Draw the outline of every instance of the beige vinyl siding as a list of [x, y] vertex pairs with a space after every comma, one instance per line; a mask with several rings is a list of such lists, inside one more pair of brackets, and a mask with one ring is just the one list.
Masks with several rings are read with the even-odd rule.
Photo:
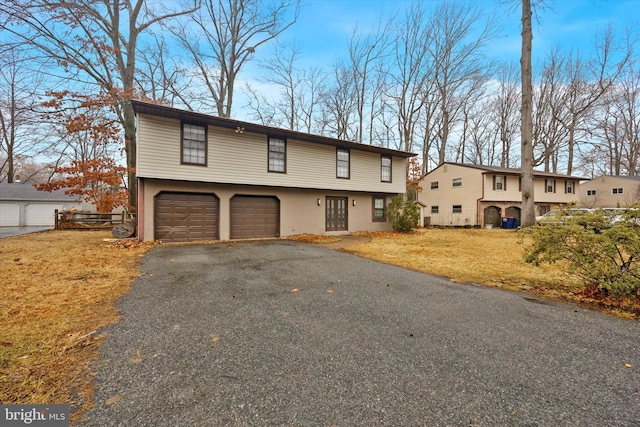
[[332, 146], [287, 139], [286, 173], [268, 173], [267, 135], [244, 132], [240, 134], [233, 130], [208, 127], [208, 166], [184, 165], [180, 164], [180, 121], [138, 114], [138, 145], [137, 172], [139, 177], [191, 181], [227, 183], [289, 187], [327, 189], [351, 191], [366, 191], [386, 193], [404, 193], [406, 189], [405, 178], [405, 159], [394, 156], [392, 168], [393, 178], [391, 183], [380, 181], [380, 154], [351, 149], [351, 179], [336, 179], [336, 148]]
[[521, 201], [522, 195], [519, 189], [519, 177], [506, 175], [506, 190], [494, 190], [494, 175], [489, 173], [482, 175], [484, 176], [485, 190], [485, 195], [484, 199], [496, 201]]
[[[640, 203], [640, 180], [628, 177], [612, 176], [604, 176], [593, 179], [581, 184], [576, 190], [576, 198], [579, 194], [580, 205], [586, 207], [625, 207]], [[623, 194], [613, 194], [613, 188], [623, 188]], [[591, 196], [587, 196], [588, 190], [595, 190], [596, 194]]]
[[[477, 200], [482, 193], [482, 171], [475, 169], [448, 164], [441, 166], [432, 172], [425, 178], [422, 192], [419, 195], [419, 201], [426, 205], [424, 216], [431, 217], [431, 225], [459, 226], [466, 225], [475, 225], [477, 221]], [[462, 178], [462, 187], [453, 187], [452, 183], [454, 178]], [[462, 213], [453, 213], [453, 205], [461, 205]], [[434, 181], [438, 181], [438, 189], [431, 190], [429, 184]], [[439, 211], [436, 215], [431, 213], [432, 206], [438, 206]]]
[[578, 181], [574, 181], [575, 193], [565, 193], [565, 179], [561, 178], [550, 178], [556, 180], [556, 189], [555, 193], [549, 192], [545, 192], [545, 178], [534, 178], [534, 198], [536, 203], [562, 204], [573, 203], [578, 203], [580, 187]]

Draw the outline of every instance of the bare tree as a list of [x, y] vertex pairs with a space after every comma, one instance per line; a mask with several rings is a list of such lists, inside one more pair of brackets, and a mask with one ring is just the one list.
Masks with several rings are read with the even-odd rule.
[[392, 107], [396, 116], [398, 139], [396, 149], [408, 151], [414, 151], [421, 111], [431, 91], [428, 87], [429, 77], [433, 70], [433, 64], [428, 61], [428, 47], [433, 37], [433, 31], [427, 19], [425, 11], [421, 3], [415, 3], [410, 6], [405, 13], [405, 20], [397, 25], [393, 49], [395, 54], [392, 67], [389, 73], [389, 89], [388, 98], [393, 101]]
[[456, 155], [456, 162], [468, 163], [482, 165], [500, 165], [501, 156], [500, 149], [500, 134], [498, 126], [499, 123], [494, 122], [494, 118], [491, 112], [494, 107], [494, 100], [488, 100], [484, 102], [468, 103], [463, 109], [463, 113], [461, 142], [458, 147]]
[[560, 173], [558, 169], [561, 155], [566, 145], [568, 137], [567, 130], [560, 122], [554, 118], [554, 110], [553, 106], [562, 103], [559, 99], [562, 93], [561, 70], [559, 65], [561, 56], [557, 48], [550, 52], [544, 63], [540, 79], [533, 92], [533, 132], [532, 137], [533, 153], [533, 166], [543, 165], [546, 172]]
[[157, 23], [193, 12], [195, 8], [175, 10], [170, 9], [160, 3], [155, 3], [151, 6], [143, 0], [52, 1], [48, 0], [10, 0], [0, 4], [0, 13], [10, 18], [4, 28], [24, 42], [37, 49], [48, 59], [55, 61], [66, 72], [65, 77], [80, 82], [90, 82], [99, 87], [98, 92], [109, 93], [116, 101], [116, 114], [123, 129], [127, 166], [131, 171], [128, 176], [128, 184], [131, 206], [137, 203], [135, 168], [136, 156], [135, 115], [129, 101], [134, 95], [139, 43], [142, 34]]
[[557, 121], [566, 129], [568, 134], [567, 147], [567, 174], [571, 175], [573, 168], [575, 148], [580, 141], [580, 134], [584, 134], [587, 120], [606, 92], [614, 85], [616, 80], [631, 56], [631, 50], [628, 42], [623, 50], [615, 47], [615, 38], [611, 25], [602, 34], [597, 36], [595, 57], [590, 60], [584, 60], [579, 53], [564, 55], [557, 60], [559, 69], [561, 73], [561, 85], [557, 86], [560, 92], [552, 101], [553, 119]]
[[442, 2], [433, 14], [432, 25], [433, 37], [429, 46], [429, 58], [435, 66], [433, 77], [438, 94], [438, 107], [440, 111], [439, 117], [441, 121], [440, 132], [437, 136], [436, 142], [438, 150], [438, 165], [445, 161], [451, 130], [460, 119], [464, 106], [472, 97], [476, 98], [493, 73], [493, 66], [482, 53], [482, 49], [495, 35], [495, 24], [490, 18], [480, 29], [476, 28], [482, 15], [478, 8], [467, 4]]
[[[371, 110], [369, 117], [376, 115], [376, 110], [382, 93], [374, 90], [381, 86], [375, 83], [376, 78], [379, 82], [385, 71], [379, 67], [383, 64], [381, 60], [388, 56], [389, 38], [388, 36], [392, 22], [390, 18], [385, 25], [379, 24], [377, 29], [373, 32], [363, 34], [359, 29], [355, 29], [349, 43], [349, 58], [353, 74], [353, 86], [356, 103], [357, 116], [356, 141], [360, 143], [364, 142], [365, 124], [365, 106], [370, 106]], [[372, 143], [371, 131], [369, 130], [369, 144]]]
[[152, 34], [153, 43], [140, 50], [140, 56], [136, 82], [137, 92], [142, 96], [159, 103], [173, 106], [178, 103], [184, 104], [188, 102], [185, 96], [187, 89], [190, 85], [192, 79], [189, 79], [186, 65], [182, 64], [179, 57], [173, 55], [169, 52], [170, 48], [167, 42], [163, 37], [156, 34]]
[[[299, 10], [300, 0], [203, 0], [203, 6], [191, 21], [174, 27], [172, 31], [177, 35], [182, 45], [190, 54], [197, 69], [197, 76], [202, 86], [197, 91], [205, 90], [207, 95], [198, 97], [194, 91], [190, 94], [206, 109], [212, 109], [220, 117], [231, 117], [236, 80], [243, 66], [252, 59], [256, 50], [266, 43], [276, 38], [296, 22]], [[209, 103], [209, 98], [213, 99], [213, 104]], [[193, 108], [192, 103], [187, 106]]]
[[41, 101], [42, 74], [29, 68], [29, 60], [21, 55], [16, 46], [5, 48], [0, 56], [0, 154], [4, 154], [0, 164], [0, 182], [5, 181], [9, 183], [13, 183], [22, 164], [31, 156], [37, 153], [38, 147], [43, 141], [44, 137], [38, 129], [39, 120], [35, 110]]
[[355, 89], [350, 67], [343, 64], [337, 64], [333, 71], [334, 75], [332, 84], [326, 86], [321, 96], [320, 116], [319, 121], [321, 134], [352, 141], [356, 139], [357, 131], [357, 104], [356, 100], [353, 96]]
[[521, 0], [522, 10], [522, 44], [521, 67], [521, 85], [522, 89], [521, 104], [521, 168], [522, 172], [521, 187], [522, 192], [521, 225], [526, 227], [535, 225], [535, 212], [533, 178], [533, 152], [532, 135], [533, 131], [532, 110], [532, 103], [533, 93], [531, 56], [532, 58], [532, 9], [530, 0]]
[[623, 73], [606, 96], [606, 100], [598, 111], [594, 132], [602, 140], [594, 145], [594, 149], [602, 154], [596, 158], [602, 160], [607, 158], [608, 168], [604, 173], [614, 175], [640, 175], [640, 72], [637, 67], [637, 63], [630, 61], [624, 68]]
[[500, 160], [499, 165], [502, 167], [512, 167], [515, 162], [511, 152], [513, 144], [518, 135], [519, 129], [519, 110], [520, 84], [518, 81], [518, 70], [514, 64], [504, 64], [498, 68], [497, 75], [498, 87], [494, 97], [488, 107], [489, 116], [500, 142]]

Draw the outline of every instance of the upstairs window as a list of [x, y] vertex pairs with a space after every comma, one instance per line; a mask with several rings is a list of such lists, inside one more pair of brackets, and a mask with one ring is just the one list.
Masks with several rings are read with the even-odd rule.
[[181, 160], [183, 164], [203, 165], [206, 166], [207, 152], [207, 140], [206, 127], [184, 123], [182, 124], [182, 131], [181, 152], [182, 150]]
[[495, 191], [506, 191], [506, 176], [500, 175], [494, 175], [493, 180], [493, 186]]
[[587, 190], [587, 196], [595, 196], [596, 194], [596, 190]]
[[462, 178], [454, 178], [452, 181], [452, 186], [455, 187], [461, 187], [462, 185]]
[[552, 179], [546, 179], [545, 182], [545, 193], [555, 193], [556, 191], [556, 181]]
[[617, 195], [623, 194], [623, 188], [613, 188], [612, 190], [612, 194]]
[[282, 139], [269, 138], [268, 143], [268, 171], [273, 172], [286, 173], [286, 141]]
[[350, 179], [350, 151], [346, 149], [339, 149], [338, 147], [336, 154], [336, 177], [341, 178]]
[[391, 182], [391, 176], [392, 178], [391, 169], [392, 161], [391, 157], [383, 156], [381, 158], [381, 181], [384, 182]]
[[575, 193], [575, 189], [573, 181], [565, 181], [565, 193], [568, 194], [573, 194]]
[[430, 189], [433, 190], [438, 189], [439, 187], [439, 183], [438, 181], [434, 181], [430, 183]]

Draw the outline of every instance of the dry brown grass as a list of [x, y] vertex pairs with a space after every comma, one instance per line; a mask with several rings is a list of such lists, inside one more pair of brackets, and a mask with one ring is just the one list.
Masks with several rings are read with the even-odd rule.
[[562, 264], [536, 266], [523, 262], [523, 253], [529, 242], [525, 238], [524, 242], [513, 230], [493, 229], [438, 229], [434, 228], [421, 230], [411, 234], [383, 233], [362, 233], [372, 238], [370, 243], [348, 248], [349, 252], [378, 261], [449, 278], [453, 281], [463, 283], [474, 283], [511, 290], [524, 291], [551, 298], [568, 300], [589, 305], [594, 308], [602, 309], [623, 317], [638, 317], [637, 306], [613, 299], [593, 297], [578, 279], [566, 273], [566, 265]]
[[0, 308], [0, 403], [11, 404], [71, 403], [72, 421], [89, 408], [93, 389], [86, 364], [95, 356], [97, 338], [95, 331], [117, 319], [116, 300], [127, 292], [137, 273], [137, 264], [149, 246], [135, 243], [114, 243], [109, 231], [52, 231], [0, 239], [0, 270], [2, 274]]
[[[0, 239], [1, 296], [0, 301], [0, 402], [18, 404], [71, 403], [73, 422], [92, 406], [93, 387], [87, 363], [98, 354], [96, 350], [100, 340], [95, 331], [117, 320], [116, 300], [127, 293], [138, 272], [137, 267], [142, 256], [151, 247], [128, 240], [114, 242], [108, 231], [53, 231]], [[450, 278], [459, 282], [469, 282], [575, 300], [584, 300], [580, 283], [566, 274], [561, 265], [537, 267], [524, 263], [522, 256], [524, 249], [515, 233], [509, 230], [441, 229], [426, 229], [410, 235], [391, 233], [365, 233], [372, 240], [368, 243], [348, 248], [349, 252], [379, 261]], [[340, 238], [305, 236], [297, 240], [325, 244]]]

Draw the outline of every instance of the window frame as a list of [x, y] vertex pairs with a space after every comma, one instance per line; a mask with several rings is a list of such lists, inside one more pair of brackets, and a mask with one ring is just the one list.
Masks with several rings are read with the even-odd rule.
[[[390, 156], [381, 155], [381, 177], [380, 175], [381, 182], [391, 183], [392, 181], [392, 157]], [[388, 170], [388, 179], [384, 179], [384, 173], [387, 168]], [[385, 160], [388, 160], [389, 163], [388, 166], [385, 166], [384, 163]]]
[[[208, 167], [208, 126], [204, 125], [197, 124], [190, 122], [182, 121], [180, 128], [181, 132], [180, 139], [180, 164], [185, 165], [201, 166]], [[204, 130], [204, 140], [200, 141], [189, 139], [189, 141], [194, 141], [198, 143], [202, 143], [204, 146], [203, 150], [204, 152], [204, 161], [202, 162], [185, 161], [185, 126], [189, 126], [201, 128]], [[186, 147], [190, 149], [201, 150], [201, 148]]]
[[615, 187], [617, 188], [612, 188], [612, 195], [620, 195], [624, 194], [624, 188], [622, 187]]
[[[336, 178], [341, 179], [350, 179], [350, 160], [351, 158], [350, 153], [350, 149], [338, 148], [336, 148]], [[347, 175], [342, 177], [339, 173], [340, 169], [339, 165], [345, 162], [345, 160], [341, 160], [339, 157], [340, 152], [341, 153], [346, 153], [348, 157], [346, 161], [347, 167]]]
[[565, 194], [575, 194], [575, 184], [573, 180], [565, 180]]
[[[545, 193], [556, 193], [556, 180], [554, 179], [545, 179]], [[552, 187], [552, 191], [549, 191], [550, 184], [549, 186], [550, 183]]]
[[[507, 176], [505, 175], [493, 175], [493, 190], [496, 191], [506, 191], [507, 189]], [[498, 188], [498, 184], [500, 184], [502, 188]], [[501, 182], [498, 182], [499, 177], [501, 180]]]
[[439, 189], [439, 181], [431, 181], [430, 184], [430, 190], [434, 190]]
[[591, 189], [593, 190], [586, 190], [586, 196], [596, 196], [597, 192], [595, 189]]
[[[385, 209], [387, 205], [387, 199], [385, 195], [374, 194], [372, 197], [372, 222], [386, 222], [387, 220]], [[375, 202], [382, 199], [383, 207], [378, 209]], [[381, 210], [382, 212], [382, 217], [375, 214]]]
[[452, 188], [461, 187], [462, 187], [462, 177], [458, 177], [460, 178], [453, 178], [452, 181]]
[[452, 205], [452, 213], [462, 213], [462, 205]]
[[[287, 174], [287, 139], [283, 138], [268, 137], [267, 146], [268, 150], [267, 163], [267, 168], [268, 172], [279, 173]], [[272, 160], [283, 160], [283, 170], [278, 170], [272, 167]], [[272, 150], [272, 141], [282, 143], [284, 151], [280, 151]], [[275, 158], [275, 155], [282, 155], [283, 159], [279, 159]], [[272, 154], [274, 155], [272, 158]]]
[[433, 214], [439, 214], [439, 205], [432, 205], [431, 208], [430, 213]]

